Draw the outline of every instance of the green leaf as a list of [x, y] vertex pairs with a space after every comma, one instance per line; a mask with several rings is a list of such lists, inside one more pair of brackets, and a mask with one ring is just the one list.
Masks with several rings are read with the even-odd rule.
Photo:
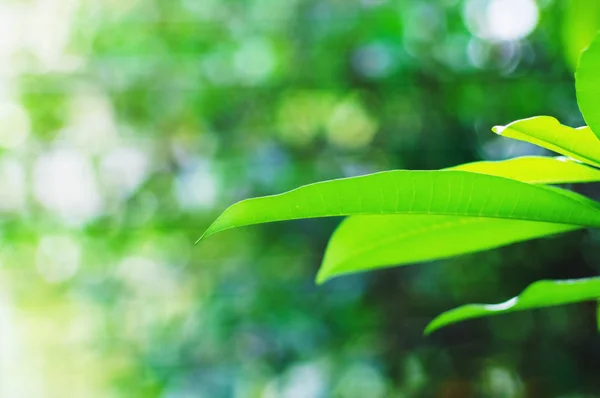
[[[580, 226], [517, 220], [452, 216], [428, 215], [397, 215], [386, 215], [353, 216], [346, 219], [340, 224], [330, 239], [317, 278], [317, 283], [322, 283], [335, 276], [380, 268], [433, 260], [490, 249], [526, 240], [578, 229]], [[566, 183], [600, 181], [600, 170], [586, 166], [578, 162], [566, 158], [534, 157], [522, 157], [504, 161], [492, 162], [487, 161], [470, 163], [454, 167], [449, 170], [461, 170], [512, 178], [531, 183]]]
[[518, 311], [528, 310], [585, 301], [594, 300], [600, 297], [600, 276], [591, 278], [554, 281], [548, 280], [537, 281], [529, 286], [518, 296], [503, 303], [491, 305], [479, 304], [471, 304], [463, 306], [444, 312], [427, 325], [424, 334], [429, 334], [438, 329], [447, 325], [470, 319], [502, 314]]
[[203, 236], [207, 236], [223, 230], [247, 225], [286, 220], [333, 216], [379, 214], [409, 214], [452, 215], [516, 219], [588, 226], [600, 226], [600, 211], [595, 203], [582, 196], [557, 189], [529, 184], [505, 178], [455, 170], [431, 171], [415, 171], [397, 170], [310, 184], [279, 195], [244, 200], [229, 207], [208, 229]]
[[562, 156], [558, 157], [525, 156], [502, 161], [482, 161], [464, 164], [446, 169], [447, 170], [460, 170], [509, 178], [525, 182], [543, 184], [553, 184], [576, 183], [591, 182], [600, 181], [600, 170], [595, 168], [589, 167], [577, 161]]
[[588, 46], [600, 28], [600, 2], [597, 0], [563, 0], [564, 8], [561, 25], [563, 46], [565, 59], [573, 71], [575, 71], [582, 50]]
[[440, 259], [456, 255], [486, 250], [518, 242], [578, 229], [580, 226], [519, 220], [453, 216], [409, 215], [373, 215], [371, 216], [353, 216], [344, 220], [331, 237], [326, 250], [322, 264], [317, 275], [316, 282], [320, 284], [333, 277], [353, 273], [387, 267]]
[[583, 162], [600, 168], [600, 142], [589, 127], [572, 128], [559, 123], [557, 119], [547, 116], [538, 116], [520, 120], [511, 123], [505, 126], [495, 126], [492, 130], [497, 134], [511, 138], [532, 143], [550, 150]]
[[600, 96], [600, 35], [597, 35], [585, 51], [581, 55], [575, 75], [576, 87], [576, 91], [578, 104], [584, 119], [596, 136], [600, 137], [600, 104], [599, 100]]

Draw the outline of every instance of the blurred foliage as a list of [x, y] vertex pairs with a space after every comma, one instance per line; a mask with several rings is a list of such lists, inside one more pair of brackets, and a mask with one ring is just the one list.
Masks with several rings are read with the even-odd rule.
[[[435, 2], [392, 0], [247, 0], [5, 1], [0, 6], [1, 43], [0, 168], [2, 222], [0, 264], [0, 396], [53, 397], [381, 397], [426, 396], [451, 397], [600, 396], [595, 368], [600, 348], [592, 323], [593, 304], [510, 315], [454, 326], [429, 339], [422, 336], [423, 327], [435, 314], [464, 302], [498, 302], [513, 296], [535, 279], [597, 275], [600, 236], [594, 231], [578, 232], [429, 264], [346, 277], [316, 288], [313, 281], [327, 238], [339, 220], [300, 221], [231, 231], [195, 247], [194, 241], [222, 209], [241, 198], [280, 192], [309, 182], [395, 168], [432, 169], [480, 159], [498, 159], [539, 152], [528, 144], [509, 141], [489, 133], [489, 127], [536, 114], [549, 114], [572, 126], [584, 124], [576, 105], [570, 61], [581, 36], [563, 34], [584, 26], [565, 18], [569, 2], [553, 0], [442, 0]], [[584, 193], [597, 196], [595, 186]]]
[[565, 49], [565, 56], [567, 61], [573, 70], [575, 70], [581, 51], [587, 47], [600, 28], [600, 3], [594, 1], [584, 0], [570, 0], [567, 6], [564, 14], [563, 33], [563, 41]]

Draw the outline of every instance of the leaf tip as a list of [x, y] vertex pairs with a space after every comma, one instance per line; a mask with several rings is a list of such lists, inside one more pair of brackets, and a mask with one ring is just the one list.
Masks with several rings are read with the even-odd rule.
[[435, 322], [437, 318], [433, 318], [435, 319], [428, 323], [423, 332], [424, 337], [425, 336], [428, 336], [440, 327], [436, 326]]
[[207, 229], [202, 233], [202, 234], [195, 242], [195, 244], [197, 244], [207, 237], [214, 234], [217, 231], [213, 231], [212, 229], [212, 225]]
[[208, 232], [209, 232], [208, 228], [195, 242], [194, 244], [196, 245], [200, 243], [204, 238], [210, 235]]
[[322, 285], [329, 280], [331, 275], [328, 273], [323, 271], [323, 268], [321, 268], [317, 273], [315, 280], [315, 283], [320, 286], [321, 285]]
[[491, 130], [495, 133], [499, 135], [502, 135], [502, 133], [506, 128], [506, 126], [502, 126], [498, 125], [493, 127], [492, 128]]
[[224, 228], [220, 228], [218, 223], [220, 219], [217, 219], [208, 227], [196, 241], [195, 244], [197, 244], [204, 239], [222, 230]]

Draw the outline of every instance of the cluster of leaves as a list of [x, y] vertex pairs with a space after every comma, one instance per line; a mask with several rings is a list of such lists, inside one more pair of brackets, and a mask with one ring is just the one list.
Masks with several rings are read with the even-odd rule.
[[[549, 185], [600, 181], [600, 109], [597, 98], [600, 94], [600, 35], [581, 56], [575, 76], [578, 103], [588, 127], [573, 128], [562, 125], [554, 117], [538, 116], [495, 127], [492, 131], [503, 136], [532, 143], [563, 155], [559, 157], [522, 157], [496, 162], [477, 162], [435, 171], [419, 171], [397, 170], [311, 184], [282, 194], [245, 200], [232, 205], [210, 226], [203, 236], [236, 227], [276, 221], [331, 216], [351, 216], [342, 222], [331, 238], [316, 283], [322, 283], [335, 276], [397, 265], [402, 265], [488, 249], [516, 242], [586, 227], [600, 227], [600, 203], [570, 191]], [[427, 326], [426, 333], [465, 319], [595, 299], [600, 296], [600, 277], [561, 281], [540, 281], [531, 285], [519, 296], [497, 305], [466, 305], [441, 314]]]

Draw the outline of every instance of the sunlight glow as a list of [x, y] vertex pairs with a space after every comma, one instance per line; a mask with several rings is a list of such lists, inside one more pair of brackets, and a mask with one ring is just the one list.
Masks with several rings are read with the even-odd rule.
[[177, 200], [182, 208], [187, 209], [210, 208], [216, 201], [218, 190], [217, 181], [214, 175], [210, 170], [208, 162], [198, 159], [189, 167], [184, 170], [177, 176], [175, 184], [175, 192]]
[[526, 37], [536, 28], [539, 17], [539, 10], [534, 0], [470, 0], [465, 3], [464, 14], [465, 20], [471, 33], [481, 38], [492, 41], [513, 41], [522, 39]]
[[122, 147], [118, 147], [111, 151], [102, 158], [100, 169], [100, 176], [104, 184], [119, 197], [127, 197], [132, 194], [147, 177], [149, 169], [149, 160], [146, 154], [140, 148]]
[[329, 141], [336, 146], [348, 149], [353, 149], [363, 147], [370, 143], [377, 131], [377, 123], [367, 112], [358, 101], [352, 98], [348, 98], [338, 103], [330, 116], [326, 126]]
[[0, 186], [2, 186], [2, 190], [0, 190], [0, 211], [9, 212], [17, 212], [24, 209], [26, 199], [27, 189], [26, 173], [22, 163], [19, 161], [10, 157], [5, 157], [0, 160]]
[[234, 63], [235, 69], [238, 75], [243, 82], [252, 85], [260, 82], [267, 78], [272, 72], [275, 66], [275, 59], [274, 52], [270, 43], [266, 40], [261, 38], [245, 40], [234, 56]]
[[44, 236], [41, 240], [38, 246], [36, 257], [36, 267], [40, 275], [48, 282], [54, 283], [61, 282], [73, 276], [79, 267], [81, 255], [81, 250], [78, 244], [72, 238], [63, 236]]
[[62, 137], [74, 144], [77, 148], [86, 153], [93, 154], [97, 154], [105, 152], [114, 146], [118, 140], [118, 135], [114, 111], [110, 100], [106, 95], [99, 93], [96, 87], [86, 87], [86, 94], [76, 94], [70, 98], [68, 108], [68, 124], [62, 133]]
[[30, 133], [30, 122], [28, 114], [22, 106], [12, 103], [4, 103], [0, 105], [0, 146], [9, 149], [15, 148], [25, 142]]
[[[8, 2], [3, 4], [0, 14], [0, 55], [3, 61], [2, 67], [3, 71], [17, 72], [20, 66], [30, 69], [40, 68], [45, 71], [55, 70], [71, 70], [79, 65], [79, 61], [76, 57], [66, 54], [66, 49], [71, 33], [72, 26], [71, 21], [78, 5], [78, 0], [63, 0], [59, 1], [39, 0], [24, 2]], [[22, 57], [24, 51], [34, 56], [36, 62], [24, 61]], [[51, 32], [51, 34], [40, 34], [40, 32]]]
[[72, 149], [61, 148], [49, 151], [39, 156], [34, 166], [33, 175], [33, 188], [36, 199], [47, 209], [69, 222], [80, 223], [87, 221], [100, 214], [104, 205], [96, 183], [95, 174], [89, 158], [85, 156], [80, 152]]

